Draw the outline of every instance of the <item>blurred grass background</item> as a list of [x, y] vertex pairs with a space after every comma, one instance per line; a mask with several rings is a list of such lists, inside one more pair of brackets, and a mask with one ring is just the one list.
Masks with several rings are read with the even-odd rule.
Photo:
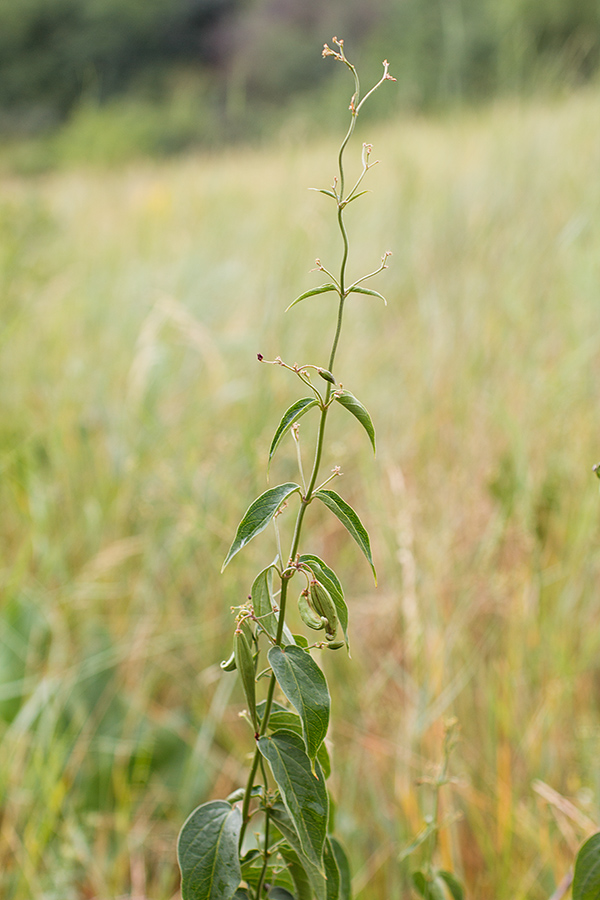
[[[229, 607], [243, 601], [255, 572], [273, 552], [268, 532], [249, 546], [220, 578], [219, 567], [244, 508], [265, 486], [265, 457], [278, 416], [299, 394], [285, 372], [256, 364], [255, 353], [320, 364], [326, 355], [334, 310], [318, 297], [282, 316], [286, 304], [317, 277], [307, 274], [314, 256], [334, 261], [339, 249], [327, 200], [305, 190], [331, 181], [337, 143], [327, 138], [309, 147], [289, 141], [261, 150], [236, 150], [97, 172], [81, 169], [30, 178], [4, 176], [0, 211], [2, 324], [1, 382], [2, 628], [0, 635], [0, 891], [11, 900], [174, 896], [177, 888], [173, 841], [191, 807], [241, 784], [250, 747], [235, 676], [219, 672], [232, 640]], [[393, 249], [392, 266], [377, 283], [390, 299], [388, 308], [364, 297], [349, 307], [338, 375], [368, 406], [378, 427], [379, 455], [374, 463], [365, 436], [342, 411], [332, 424], [328, 464], [340, 463], [347, 474], [339, 488], [370, 528], [379, 574], [379, 588], [333, 519], [314, 515], [310, 550], [324, 556], [344, 578], [351, 611], [353, 660], [332, 653], [326, 661], [333, 697], [334, 793], [338, 800], [338, 827], [352, 854], [357, 898], [406, 896], [405, 872], [395, 859], [428, 813], [428, 788], [415, 785], [439, 758], [443, 718], [457, 715], [462, 735], [445, 804], [463, 817], [445, 832], [443, 855], [465, 877], [471, 897], [546, 898], [569, 867], [579, 839], [600, 819], [597, 756], [600, 735], [598, 598], [599, 504], [591, 469], [598, 454], [600, 216], [598, 90], [592, 87], [555, 102], [505, 102], [444, 117], [408, 117], [359, 131], [384, 161], [370, 174], [373, 192], [349, 212], [355, 274], [373, 267], [383, 249]], [[285, 480], [295, 471], [290, 446], [273, 465], [272, 481]]]
[[[470, 898], [545, 900], [569, 868], [579, 842], [600, 820], [597, 756], [600, 737], [599, 500], [590, 466], [598, 460], [597, 386], [600, 375], [600, 161], [597, 2], [392, 3], [328, 5], [265, 2], [172, 4], [168, 29], [162, 0], [149, 4], [30, 0], [21, 6], [0, 2], [0, 181], [0, 504], [0, 894], [8, 900], [169, 900], [176, 895], [175, 834], [193, 806], [243, 784], [250, 746], [237, 679], [218, 668], [231, 649], [231, 606], [243, 602], [255, 573], [273, 554], [268, 532], [218, 574], [240, 514], [265, 486], [265, 456], [280, 414], [299, 394], [286, 372], [256, 364], [256, 353], [323, 365], [335, 315], [328, 298], [310, 300], [283, 316], [287, 303], [317, 281], [308, 272], [316, 256], [334, 265], [340, 250], [327, 199], [305, 189], [330, 184], [348, 100], [348, 84], [318, 50], [335, 32], [356, 43], [366, 85], [387, 55], [399, 84], [379, 93], [373, 115], [359, 123], [358, 142], [371, 139], [382, 162], [370, 175], [373, 192], [348, 211], [355, 276], [376, 266], [383, 250], [393, 249], [392, 267], [377, 282], [390, 306], [358, 298], [348, 310], [337, 373], [371, 410], [379, 434], [375, 463], [363, 433], [341, 410], [333, 421], [327, 465], [341, 464], [346, 476], [338, 486], [371, 531], [380, 587], [333, 519], [313, 513], [311, 551], [322, 555], [343, 577], [351, 611], [352, 661], [337, 652], [325, 660], [333, 698], [332, 744], [338, 827], [354, 863], [356, 899], [408, 897], [406, 866], [397, 860], [431, 809], [429, 788], [417, 784], [440, 759], [444, 718], [455, 715], [462, 730], [443, 810], [452, 821], [442, 837], [442, 862], [465, 878]], [[272, 465], [272, 484], [296, 476], [291, 446]]]
[[29, 174], [82, 162], [110, 165], [144, 156], [168, 156], [190, 147], [216, 148], [234, 142], [269, 142], [287, 125], [306, 137], [339, 127], [347, 105], [347, 73], [319, 63], [318, 48], [338, 32], [353, 49], [353, 59], [368, 82], [378, 73], [382, 58], [392, 57], [398, 82], [393, 101], [379, 94], [370, 105], [369, 117], [402, 110], [446, 109], [495, 97], [561, 92], [596, 79], [600, 57], [600, 6], [597, 0], [387, 0], [301, 0], [21, 0], [0, 0], [0, 168]]

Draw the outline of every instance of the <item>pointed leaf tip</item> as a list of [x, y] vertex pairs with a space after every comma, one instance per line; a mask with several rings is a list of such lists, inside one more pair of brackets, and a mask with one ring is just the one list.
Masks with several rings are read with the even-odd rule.
[[349, 411], [360, 423], [366, 431], [371, 443], [374, 454], [376, 451], [375, 430], [370, 415], [367, 410], [363, 405], [351, 392], [344, 390], [340, 395], [336, 397], [337, 402]]
[[377, 581], [376, 571], [373, 563], [368, 533], [353, 508], [335, 492], [331, 490], [322, 490], [315, 492], [314, 496], [323, 502], [336, 516], [354, 539], [363, 552], [371, 567], [376, 585]]
[[327, 283], [305, 292], [298, 297], [286, 308], [286, 312], [306, 298], [320, 294], [333, 291], [338, 292], [337, 286], [332, 283]]
[[244, 515], [239, 525], [234, 539], [221, 568], [222, 573], [230, 561], [249, 541], [266, 528], [286, 499], [294, 493], [301, 490], [299, 485], [295, 483], [285, 483], [270, 489], [265, 492], [253, 502]]
[[385, 297], [380, 293], [374, 290], [365, 288], [358, 286], [356, 286], [349, 289], [349, 293], [359, 293], [364, 295], [373, 296], [378, 298], [382, 300], [387, 307], [387, 301]]
[[297, 401], [286, 410], [278, 426], [270, 446], [268, 458], [268, 465], [269, 465], [277, 448], [285, 435], [294, 423], [302, 417], [310, 409], [317, 405], [317, 401], [314, 397], [310, 398], [304, 398]]

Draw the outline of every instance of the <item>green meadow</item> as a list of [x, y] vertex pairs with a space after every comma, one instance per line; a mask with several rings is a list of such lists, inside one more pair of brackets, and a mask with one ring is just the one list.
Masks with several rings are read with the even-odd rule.
[[[256, 356], [325, 365], [336, 311], [327, 294], [283, 312], [296, 295], [319, 283], [313, 259], [334, 265], [341, 251], [329, 199], [306, 189], [332, 183], [338, 140], [291, 131], [271, 145], [106, 169], [78, 167], [27, 177], [3, 174], [0, 198], [0, 585], [0, 895], [7, 900], [170, 900], [178, 895], [175, 836], [193, 806], [243, 785], [251, 747], [239, 682], [218, 666], [231, 653], [232, 607], [243, 603], [255, 573], [274, 557], [274, 536], [267, 530], [220, 574], [221, 564], [243, 511], [264, 489], [268, 446], [281, 414], [300, 394], [290, 372], [257, 363]], [[371, 535], [379, 585], [335, 518], [312, 513], [312, 547], [340, 573], [349, 601], [352, 658], [333, 652], [325, 659], [335, 714], [330, 732], [337, 825], [353, 863], [355, 900], [408, 898], [407, 865], [398, 858], [423, 826], [433, 798], [426, 782], [440, 761], [444, 720], [457, 717], [461, 736], [450, 765], [454, 781], [442, 792], [441, 862], [461, 875], [471, 899], [547, 900], [570, 868], [580, 841], [600, 824], [600, 497], [591, 466], [600, 459], [600, 144], [598, 88], [589, 88], [552, 101], [502, 101], [484, 108], [360, 126], [354, 161], [359, 171], [361, 141], [371, 140], [380, 163], [370, 175], [370, 194], [348, 209], [353, 276], [377, 267], [383, 250], [393, 250], [390, 267], [374, 285], [389, 301], [356, 296], [348, 310], [336, 376], [367, 405], [377, 428], [377, 458], [351, 416], [333, 412], [327, 466], [343, 466], [336, 489], [355, 506]], [[292, 439], [271, 466], [271, 485], [296, 477]]]

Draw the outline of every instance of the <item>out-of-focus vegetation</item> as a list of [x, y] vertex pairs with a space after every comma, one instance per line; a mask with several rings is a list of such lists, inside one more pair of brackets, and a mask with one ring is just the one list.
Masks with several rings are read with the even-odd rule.
[[[346, 93], [344, 79], [323, 79], [327, 68], [319, 65], [318, 48], [336, 32], [352, 43], [362, 71], [377, 70], [384, 55], [392, 60], [398, 81], [397, 104], [416, 109], [533, 90], [555, 90], [595, 77], [600, 59], [600, 4], [593, 0], [370, 0], [204, 0], [0, 0], [0, 133], [18, 143], [3, 154], [4, 160], [25, 172], [83, 160], [110, 163], [140, 155], [163, 155], [191, 145], [213, 147], [234, 140], [272, 134], [285, 116], [304, 132], [337, 124]], [[23, 144], [23, 135], [44, 135], [44, 140]]]
[[[4, 900], [103, 900], [128, 896], [167, 900], [176, 892], [175, 835], [189, 809], [243, 781], [241, 688], [218, 664], [230, 653], [231, 607], [245, 597], [266, 545], [249, 546], [221, 580], [218, 570], [248, 497], [264, 488], [264, 460], [279, 416], [296, 396], [296, 386], [255, 361], [256, 352], [310, 363], [323, 354], [302, 340], [295, 311], [280, 313], [317, 276], [306, 274], [315, 256], [338, 258], [324, 199], [304, 189], [331, 182], [330, 161], [338, 141], [289, 142], [260, 151], [229, 151], [95, 173], [79, 169], [27, 179], [3, 176], [0, 211], [0, 301], [1, 305], [0, 528], [0, 894]], [[598, 460], [597, 396], [600, 379], [600, 145], [596, 88], [550, 103], [506, 102], [449, 117], [415, 117], [363, 130], [384, 162], [372, 172], [374, 194], [350, 220], [358, 271], [377, 263], [381, 245], [395, 251], [383, 284], [389, 308], [369, 298], [351, 303], [339, 366], [349, 390], [355, 382], [378, 427], [378, 463], [374, 466], [362, 435], [341, 414], [330, 463], [344, 465], [343, 493], [351, 503], [357, 478], [366, 482], [372, 505], [358, 509], [372, 536], [380, 586], [376, 589], [343, 532], [327, 517], [320, 524], [321, 553], [343, 574], [352, 615], [352, 661], [331, 653], [328, 677], [339, 713], [332, 725], [332, 748], [345, 791], [337, 789], [337, 827], [352, 853], [357, 900], [409, 896], [398, 854], [418, 831], [428, 810], [427, 788], [415, 784], [439, 758], [443, 717], [456, 714], [463, 732], [443, 813], [463, 815], [443, 833], [443, 863], [464, 875], [470, 898], [547, 900], [572, 861], [578, 842], [598, 819], [600, 502], [590, 466]], [[302, 311], [315, 317], [309, 333], [330, 332], [331, 304], [314, 298]], [[287, 480], [294, 468], [293, 448], [274, 462], [273, 482]], [[266, 427], [255, 431], [257, 401]]]

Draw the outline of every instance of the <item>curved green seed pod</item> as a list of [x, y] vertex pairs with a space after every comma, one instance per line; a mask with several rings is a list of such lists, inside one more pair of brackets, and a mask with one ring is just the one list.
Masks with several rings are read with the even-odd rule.
[[300, 616], [303, 622], [310, 628], [314, 630], [322, 630], [327, 624], [327, 619], [323, 620], [321, 616], [317, 615], [309, 603], [306, 592], [303, 591], [298, 600], [298, 607]]
[[334, 637], [337, 631], [338, 623], [338, 619], [335, 604], [331, 596], [327, 590], [320, 582], [313, 580], [310, 584], [310, 598], [311, 604], [316, 612], [321, 616], [325, 618], [327, 622], [327, 637]]
[[231, 655], [227, 660], [223, 660], [220, 664], [220, 668], [224, 671], [228, 671], [228, 672], [236, 670], [237, 666], [236, 667], [235, 652], [236, 651], [232, 651]]
[[251, 647], [245, 633], [239, 629], [234, 634], [234, 649], [235, 661], [240, 674], [250, 714], [255, 730], [258, 731], [258, 720], [256, 706], [255, 677], [255, 667]]

